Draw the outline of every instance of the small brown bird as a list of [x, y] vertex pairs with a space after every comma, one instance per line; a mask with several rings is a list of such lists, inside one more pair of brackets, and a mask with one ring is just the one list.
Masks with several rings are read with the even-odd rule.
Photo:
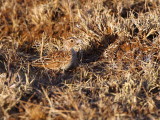
[[77, 66], [78, 64], [78, 60], [77, 53], [80, 48], [81, 42], [80, 40], [72, 39], [68, 39], [70, 40], [66, 40], [63, 42], [63, 46], [62, 50], [58, 51], [54, 51], [52, 54], [52, 56], [46, 56], [37, 60], [33, 62], [32, 61], [32, 66], [40, 67], [56, 70], [61, 70], [61, 69], [66, 71], [67, 70], [71, 69]]

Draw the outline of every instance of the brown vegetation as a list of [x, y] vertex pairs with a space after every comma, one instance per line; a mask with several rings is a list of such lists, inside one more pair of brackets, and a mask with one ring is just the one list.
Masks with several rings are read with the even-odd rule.
[[[118, 119], [160, 119], [160, 42], [160, 0], [68, 0], [1, 0], [0, 3], [0, 119], [16, 120], [20, 119], [43, 120], [47, 119], [60, 120], [75, 120]], [[77, 53], [78, 61], [78, 66], [74, 69], [63, 71], [60, 69], [50, 69], [50, 65], [56, 65], [52, 63], [45, 66], [34, 65], [34, 62], [45, 58], [50, 59], [56, 59], [55, 55], [62, 52], [62, 48], [66, 39], [78, 40], [82, 41]], [[65, 55], [63, 58], [65, 62]]]

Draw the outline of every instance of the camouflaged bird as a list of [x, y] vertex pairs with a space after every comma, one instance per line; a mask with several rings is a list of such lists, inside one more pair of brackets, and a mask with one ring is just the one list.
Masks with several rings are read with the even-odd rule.
[[80, 40], [72, 39], [68, 39], [63, 42], [63, 46], [62, 50], [56, 51], [53, 52], [51, 56], [46, 56], [37, 60], [33, 62], [32, 61], [32, 66], [41, 67], [49, 69], [58, 70], [68, 70], [73, 68], [77, 66], [78, 64], [78, 59], [77, 54], [80, 47], [81, 42]]

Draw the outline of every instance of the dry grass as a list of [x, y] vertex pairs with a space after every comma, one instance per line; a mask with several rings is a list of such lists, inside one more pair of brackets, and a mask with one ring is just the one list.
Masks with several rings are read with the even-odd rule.
[[[116, 119], [147, 119], [149, 120], [160, 119], [160, 9], [160, 0], [130, 0], [129, 2], [125, 0], [120, 1], [118, 0], [51, 0], [0, 0], [0, 119], [16, 120], [20, 119], [39, 120], [51, 119], [56, 120], [76, 120]], [[64, 72], [60, 70], [55, 70], [32, 66], [32, 62], [60, 50], [64, 40], [70, 38], [83, 41], [81, 47], [78, 53], [79, 61], [79, 66], [72, 70]]]

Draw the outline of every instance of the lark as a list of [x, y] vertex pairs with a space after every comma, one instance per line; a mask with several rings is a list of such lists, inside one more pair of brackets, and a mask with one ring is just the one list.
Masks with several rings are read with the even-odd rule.
[[77, 54], [79, 49], [80, 49], [81, 42], [80, 40], [72, 39], [68, 39], [63, 42], [63, 45], [62, 50], [56, 51], [55, 50], [52, 54], [52, 56], [46, 56], [33, 62], [32, 61], [32, 66], [41, 67], [54, 70], [62, 70], [66, 71], [74, 68], [78, 65], [78, 58]]

